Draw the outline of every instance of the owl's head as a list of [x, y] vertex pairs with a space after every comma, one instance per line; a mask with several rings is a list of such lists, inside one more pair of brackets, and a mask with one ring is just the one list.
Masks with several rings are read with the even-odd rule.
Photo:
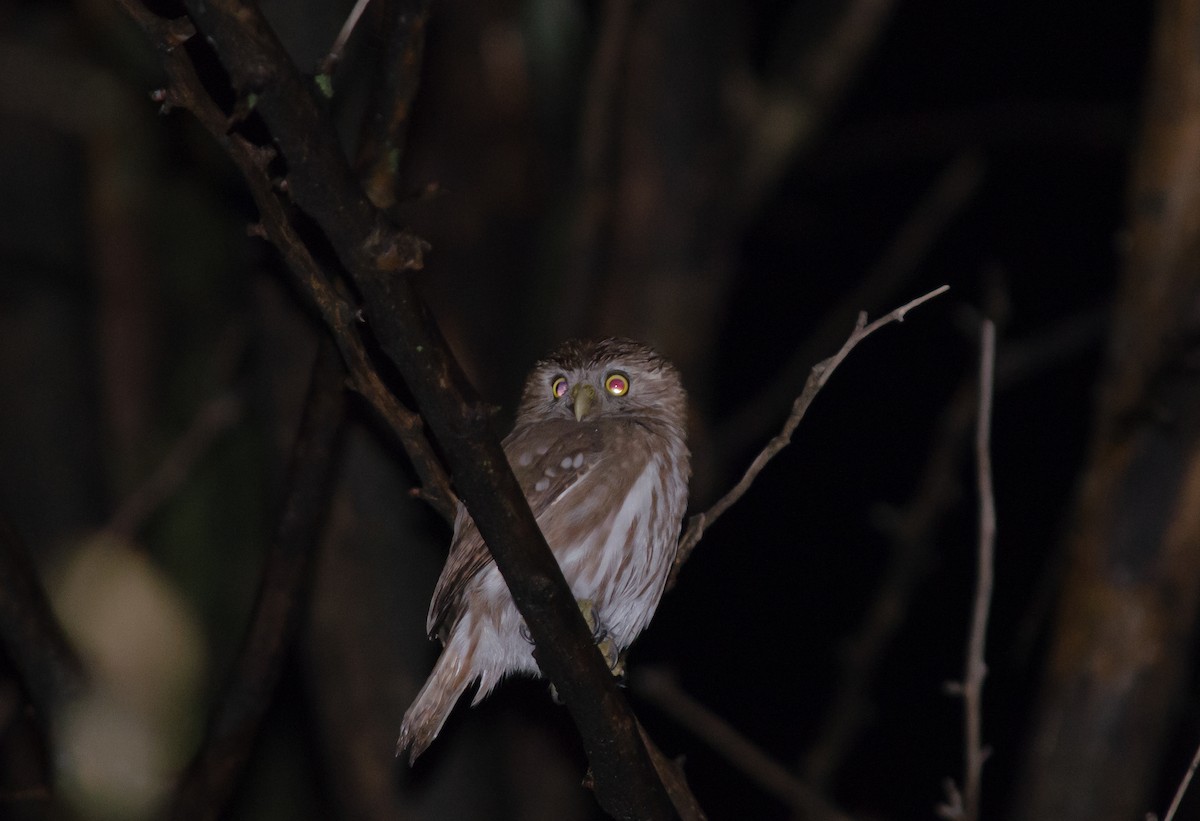
[[576, 420], [582, 422], [624, 417], [642, 420], [657, 420], [682, 429], [686, 411], [686, 396], [676, 369], [647, 345], [624, 338], [608, 338], [594, 341], [572, 340], [563, 344], [548, 357], [537, 363], [525, 384], [517, 424], [555, 418]]

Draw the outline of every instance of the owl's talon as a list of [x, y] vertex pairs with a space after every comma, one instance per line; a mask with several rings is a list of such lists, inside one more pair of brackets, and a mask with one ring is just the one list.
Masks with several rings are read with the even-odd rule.
[[589, 599], [578, 599], [577, 604], [591, 633], [595, 643], [599, 644], [607, 638], [608, 634], [607, 628], [599, 618], [593, 601]]
[[618, 649], [613, 641], [609, 636], [608, 629], [598, 617], [594, 602], [590, 599], [578, 599], [577, 603], [587, 625], [611, 672], [619, 679], [624, 677], [624, 660], [620, 656]]
[[625, 673], [624, 659], [621, 656], [614, 642], [609, 638], [606, 637], [598, 642], [598, 646], [612, 674], [619, 679], [623, 678]]
[[577, 605], [589, 629], [595, 638], [600, 628], [600, 623], [596, 615], [594, 602], [590, 599], [577, 599]]

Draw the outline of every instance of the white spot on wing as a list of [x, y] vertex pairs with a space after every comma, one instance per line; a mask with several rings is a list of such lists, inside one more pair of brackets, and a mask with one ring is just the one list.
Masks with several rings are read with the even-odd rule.
[[577, 453], [572, 461], [572, 468], [578, 469], [582, 464], [584, 460], [584, 457], [582, 453]]
[[549, 488], [550, 482], [548, 478], [543, 477], [536, 482], [534, 487], [535, 491], [542, 492], [546, 491]]
[[572, 468], [573, 463], [573, 459], [568, 456], [563, 459], [560, 464], [562, 469], [566, 470]]
[[532, 461], [532, 454], [528, 451], [522, 452], [518, 458], [518, 464], [523, 467], [526, 467], [530, 465]]

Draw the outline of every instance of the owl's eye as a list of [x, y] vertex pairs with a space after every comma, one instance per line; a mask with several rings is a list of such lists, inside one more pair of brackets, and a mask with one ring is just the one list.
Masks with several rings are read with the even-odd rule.
[[612, 372], [606, 377], [604, 385], [606, 390], [613, 396], [623, 396], [628, 392], [630, 385], [629, 379], [625, 374], [618, 372]]
[[560, 376], [553, 379], [551, 386], [552, 394], [554, 398], [560, 398], [567, 393], [569, 387], [567, 379], [564, 377]]

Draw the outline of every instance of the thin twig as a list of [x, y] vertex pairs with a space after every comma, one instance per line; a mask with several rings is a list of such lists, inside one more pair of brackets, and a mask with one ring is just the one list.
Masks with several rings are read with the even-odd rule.
[[319, 63], [318, 70], [325, 75], [330, 75], [340, 61], [345, 47], [359, 20], [370, 0], [357, 0], [354, 6], [346, 19], [329, 52]]
[[996, 515], [990, 451], [990, 436], [993, 399], [996, 338], [995, 325], [991, 320], [983, 320], [981, 337], [979, 417], [976, 440], [979, 504], [979, 560], [977, 590], [972, 619], [972, 628], [964, 700], [967, 716], [966, 783], [965, 796], [969, 821], [978, 819], [982, 771], [986, 754], [982, 740], [982, 689], [987, 670], [985, 659], [986, 635], [994, 578], [994, 549], [996, 529]]
[[[251, 100], [270, 141], [287, 167], [287, 203], [303, 212], [323, 234], [342, 269], [363, 300], [363, 316], [381, 351], [402, 375], [438, 443], [467, 506], [532, 634], [542, 670], [555, 685], [577, 726], [594, 775], [595, 795], [603, 809], [619, 818], [666, 819], [673, 809], [639, 736], [633, 714], [604, 661], [492, 430], [488, 407], [478, 399], [407, 272], [421, 269], [427, 243], [397, 226], [371, 204], [354, 178], [331, 120], [257, 6], [237, 0], [183, 0], [189, 16], [203, 35], [196, 48], [211, 47], [243, 109]], [[173, 82], [169, 93], [207, 108], [214, 106], [206, 85], [199, 82], [187, 52], [167, 42], [160, 54]], [[264, 167], [246, 166], [242, 141], [219, 127], [213, 135], [239, 164], [260, 209], [279, 208], [280, 188], [263, 189]], [[192, 27], [167, 30], [136, 0], [119, 0], [154, 38], [190, 36]], [[283, 236], [273, 217], [262, 222], [291, 265], [294, 257], [312, 259], [312, 250]], [[320, 267], [297, 270], [301, 277], [320, 277]]]
[[259, 211], [260, 222], [251, 232], [270, 240], [280, 252], [301, 291], [311, 298], [336, 340], [349, 369], [351, 386], [364, 397], [397, 437], [423, 484], [418, 494], [447, 521], [452, 523], [458, 503], [446, 472], [426, 436], [424, 421], [393, 396], [374, 367], [360, 335], [357, 311], [330, 283], [325, 270], [305, 245], [291, 221], [291, 215], [267, 169], [275, 156], [273, 151], [257, 147], [236, 134], [229, 134], [229, 120], [206, 92], [186, 50], [179, 47], [196, 33], [189, 19], [163, 20], [137, 0], [119, 0], [120, 4], [157, 44], [171, 85], [151, 95], [166, 111], [173, 107], [187, 109], [225, 150], [241, 171]]
[[667, 588], [673, 587], [681, 567], [687, 560], [706, 529], [743, 496], [766, 465], [790, 443], [793, 434], [818, 393], [825, 385], [835, 370], [858, 343], [880, 328], [890, 323], [902, 321], [909, 311], [947, 291], [950, 286], [944, 285], [903, 305], [868, 325], [866, 312], [860, 313], [854, 329], [837, 353], [814, 366], [800, 395], [794, 400], [790, 414], [779, 434], [772, 438], [757, 456], [734, 487], [706, 511], [691, 517], [681, 538]]
[[797, 778], [785, 767], [681, 688], [668, 672], [656, 668], [644, 668], [630, 677], [633, 690], [668, 714], [677, 722], [702, 739], [736, 768], [765, 790], [805, 817], [817, 821], [849, 821], [849, 817], [818, 792]]
[[1162, 821], [1172, 821], [1193, 778], [1198, 768], [1200, 768], [1200, 746], [1198, 746], [1194, 754], [1190, 764], [1179, 784], [1167, 811], [1163, 817]]
[[961, 793], [948, 784], [949, 803], [939, 806], [939, 812], [943, 817], [965, 821], [978, 821], [983, 766], [988, 754], [982, 742], [982, 690], [987, 671], [985, 659], [986, 635], [994, 577], [994, 548], [996, 528], [996, 516], [990, 452], [990, 434], [994, 384], [995, 344], [995, 323], [984, 319], [981, 330], [979, 405], [975, 447], [976, 451], [979, 510], [978, 563], [976, 588], [963, 682], [953, 688], [963, 697], [965, 726], [964, 755], [964, 786]]

